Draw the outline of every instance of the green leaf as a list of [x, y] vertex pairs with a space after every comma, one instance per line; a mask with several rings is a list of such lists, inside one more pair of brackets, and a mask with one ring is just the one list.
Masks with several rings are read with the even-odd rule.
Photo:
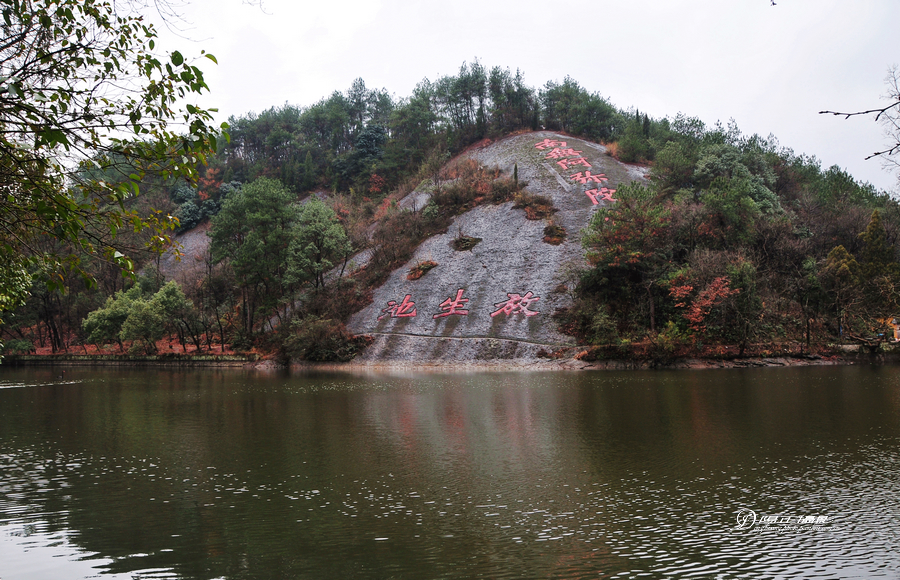
[[174, 51], [171, 56], [172, 63], [176, 66], [178, 66], [182, 65], [184, 61], [183, 57], [179, 51]]

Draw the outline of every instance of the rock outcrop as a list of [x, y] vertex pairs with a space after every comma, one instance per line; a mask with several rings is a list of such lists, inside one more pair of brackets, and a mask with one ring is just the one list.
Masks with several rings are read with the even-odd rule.
[[[446, 233], [426, 239], [406, 265], [392, 273], [384, 285], [374, 291], [374, 302], [351, 318], [347, 327], [353, 332], [372, 335], [375, 340], [356, 360], [355, 364], [402, 363], [524, 363], [540, 361], [537, 353], [574, 345], [574, 339], [559, 332], [552, 316], [557, 309], [571, 305], [572, 273], [584, 264], [581, 232], [588, 224], [594, 211], [615, 197], [610, 191], [626, 182], [644, 179], [645, 168], [624, 165], [606, 154], [603, 146], [549, 132], [536, 132], [511, 137], [465, 153], [484, 166], [498, 167], [510, 176], [516, 166], [519, 180], [528, 182], [526, 192], [550, 198], [557, 209], [551, 220], [566, 230], [565, 242], [555, 246], [543, 241], [548, 220], [528, 220], [524, 209], [513, 209], [513, 202], [480, 206], [456, 218]], [[439, 264], [417, 280], [406, 279], [409, 269], [428, 260]], [[482, 240], [469, 250], [454, 250], [452, 242], [461, 235]], [[422, 192], [414, 192], [400, 203], [422, 209], [428, 198]]]

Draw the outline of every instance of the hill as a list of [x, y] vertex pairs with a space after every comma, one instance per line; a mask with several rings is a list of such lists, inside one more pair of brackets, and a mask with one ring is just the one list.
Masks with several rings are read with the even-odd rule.
[[[359, 78], [350, 89], [307, 107], [287, 105], [229, 120], [230, 135], [192, 183], [171, 179], [145, 183], [127, 209], [163, 223], [175, 222], [183, 257], [153, 253], [167, 241], [148, 230], [123, 233], [105, 252], [113, 261], [87, 256], [81, 267], [89, 276], [34, 282], [27, 303], [5, 315], [0, 329], [11, 353], [46, 347], [55, 352], [86, 345], [151, 352], [165, 335], [196, 351], [257, 349], [281, 360], [321, 362], [356, 360], [361, 364], [489, 361], [524, 364], [577, 351], [581, 360], [633, 357], [653, 361], [699, 355], [728, 356], [790, 352], [804, 355], [848, 340], [877, 352], [890, 336], [889, 323], [900, 309], [900, 204], [887, 193], [857, 181], [838, 167], [823, 169], [816, 159], [781, 146], [775, 137], [744, 136], [733, 123], [709, 125], [683, 114], [658, 119], [633, 109], [622, 110], [570, 78], [535, 89], [525, 86], [521, 73], [495, 67], [489, 71], [477, 63], [462, 66], [458, 75], [420, 83], [408, 98], [394, 98], [387, 90], [369, 90]], [[98, 168], [97, 178], [121, 179], [112, 166]], [[140, 275], [122, 277], [122, 265]]]

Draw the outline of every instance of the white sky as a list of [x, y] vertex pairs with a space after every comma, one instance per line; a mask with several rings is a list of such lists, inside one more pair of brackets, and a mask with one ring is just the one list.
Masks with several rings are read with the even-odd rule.
[[733, 118], [744, 133], [774, 134], [782, 145], [819, 158], [825, 168], [835, 164], [882, 189], [897, 190], [897, 176], [883, 169], [879, 160], [862, 160], [888, 143], [881, 127], [870, 118], [845, 119], [817, 113], [821, 110], [857, 111], [882, 106], [888, 68], [900, 62], [900, 0], [776, 0], [776, 7], [768, 0], [517, 0], [400, 1], [396, 0], [263, 0], [262, 8], [235, 0], [187, 0], [182, 9], [190, 26], [187, 40], [165, 34], [161, 47], [196, 54], [202, 49], [215, 55], [220, 65], [201, 64], [212, 92], [200, 104], [219, 108], [221, 120], [289, 103], [306, 107], [337, 90], [345, 93], [355, 78], [362, 77], [369, 88], [385, 88], [396, 97], [407, 97], [421, 79], [456, 74], [464, 61], [522, 70], [527, 85], [537, 88], [569, 75], [590, 92], [598, 92], [620, 108], [636, 107], [654, 117], [672, 117], [679, 112], [702, 119], [708, 125]]

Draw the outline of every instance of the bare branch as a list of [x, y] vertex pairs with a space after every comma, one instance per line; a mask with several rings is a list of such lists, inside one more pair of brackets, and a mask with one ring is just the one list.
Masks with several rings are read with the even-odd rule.
[[836, 116], [843, 116], [846, 118], [853, 116], [865, 115], [873, 113], [877, 113], [875, 120], [878, 121], [881, 115], [894, 108], [900, 106], [900, 101], [896, 102], [883, 108], [849, 113], [843, 112], [830, 111], [828, 110], [819, 112], [819, 114], [832, 114]]

